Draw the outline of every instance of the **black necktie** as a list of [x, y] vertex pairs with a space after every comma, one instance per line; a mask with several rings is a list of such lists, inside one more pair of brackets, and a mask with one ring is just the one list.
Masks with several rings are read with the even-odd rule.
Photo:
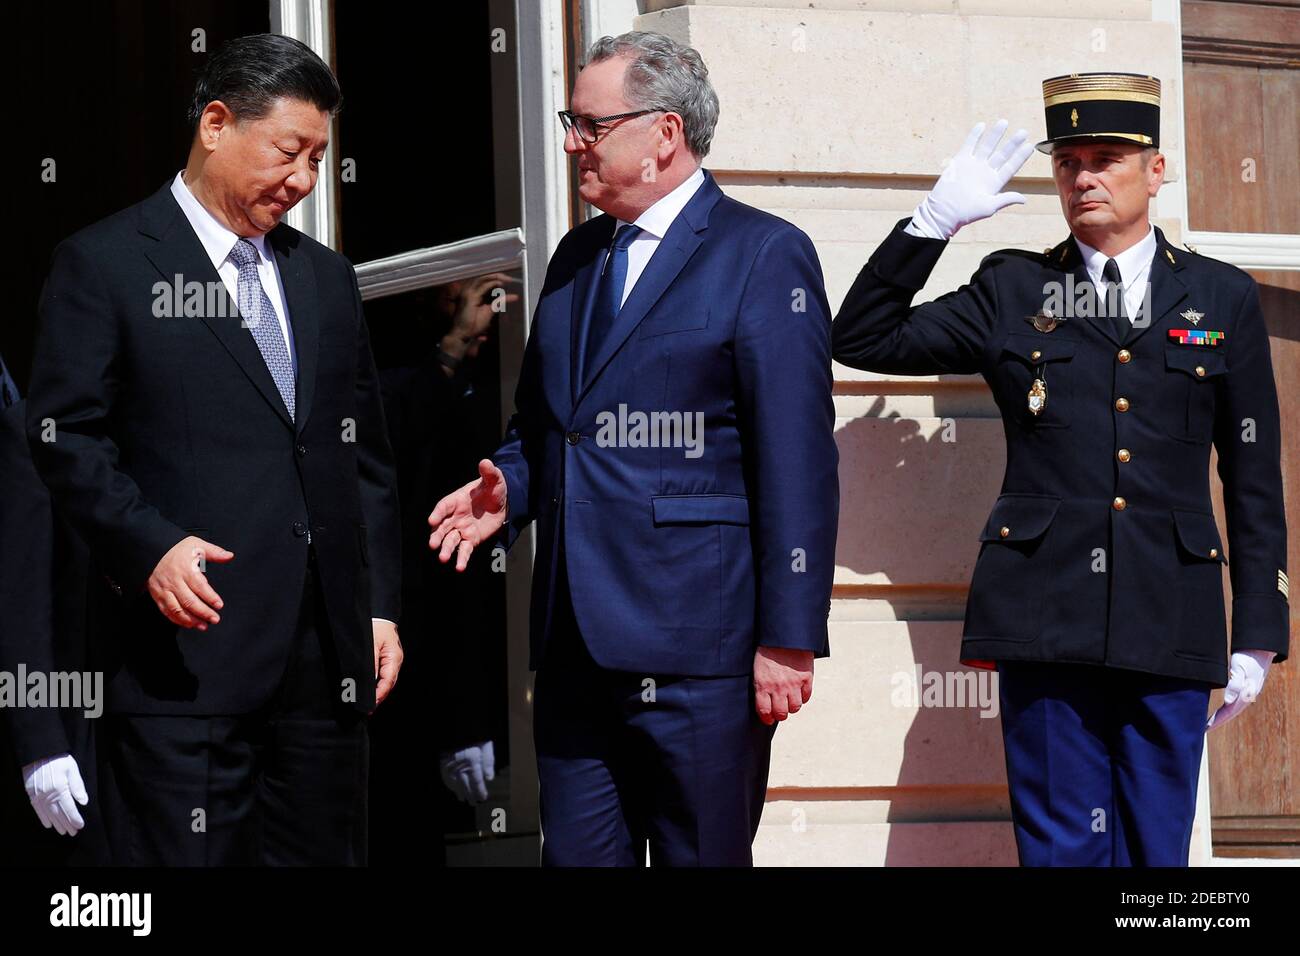
[[1108, 284], [1107, 297], [1107, 305], [1109, 310], [1111, 300], [1110, 296], [1114, 296], [1114, 308], [1110, 310], [1113, 318], [1120, 343], [1123, 343], [1132, 327], [1132, 324], [1127, 316], [1124, 299], [1124, 290], [1118, 265], [1115, 259], [1109, 258], [1103, 268], [1103, 277]]

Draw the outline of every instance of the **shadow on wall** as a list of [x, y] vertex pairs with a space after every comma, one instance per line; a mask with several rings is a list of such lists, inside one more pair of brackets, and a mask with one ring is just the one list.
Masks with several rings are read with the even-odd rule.
[[[913, 667], [870, 672], [882, 685], [866, 696], [884, 706], [912, 710], [896, 780], [878, 782], [891, 790], [887, 822], [908, 825], [890, 827], [884, 865], [1015, 865], [1016, 856], [1010, 816], [994, 673], [963, 666], [958, 658], [965, 593], [980, 546], [979, 535], [999, 491], [1005, 460], [1002, 426], [997, 418], [959, 417], [937, 404], [938, 423], [903, 417], [881, 398], [836, 433], [841, 457], [841, 506], [837, 563], [855, 573], [905, 588], [892, 603], [897, 617], [906, 619]], [[972, 825], [958, 847], [945, 823]], [[862, 734], [872, 723], [869, 713], [842, 731]]]

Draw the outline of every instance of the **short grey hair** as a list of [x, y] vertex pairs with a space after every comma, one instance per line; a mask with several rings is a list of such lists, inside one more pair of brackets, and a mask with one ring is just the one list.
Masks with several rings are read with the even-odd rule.
[[656, 109], [678, 113], [682, 118], [686, 144], [695, 157], [702, 159], [709, 151], [719, 114], [718, 98], [708, 78], [708, 71], [698, 52], [664, 34], [633, 31], [614, 37], [605, 36], [594, 43], [588, 52], [587, 63], [592, 64], [623, 55], [630, 59], [624, 82], [624, 98], [637, 109]]

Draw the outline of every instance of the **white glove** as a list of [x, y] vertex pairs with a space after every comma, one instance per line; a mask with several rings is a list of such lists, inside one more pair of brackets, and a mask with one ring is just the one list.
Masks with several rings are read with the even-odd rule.
[[487, 741], [442, 756], [440, 760], [440, 772], [445, 786], [462, 801], [471, 804], [486, 800], [488, 796], [486, 782], [492, 781], [495, 775], [493, 742]]
[[43, 826], [48, 829], [52, 827], [61, 835], [74, 835], [84, 827], [84, 821], [75, 804], [87, 805], [89, 800], [77, 763], [71, 755], [65, 753], [33, 762], [23, 767], [24, 786], [34, 809]]
[[1231, 654], [1230, 675], [1224, 695], [1224, 702], [1207, 721], [1207, 729], [1224, 724], [1257, 699], [1275, 653], [1271, 651], [1247, 650]]
[[950, 239], [962, 226], [990, 216], [1008, 205], [1025, 203], [1025, 196], [1016, 192], [1002, 192], [1003, 188], [1025, 163], [1034, 150], [1034, 144], [1026, 142], [1028, 133], [1022, 128], [998, 148], [1008, 123], [1004, 118], [986, 132], [982, 121], [973, 128], [959, 151], [947, 164], [935, 185], [914, 212], [912, 220], [904, 229], [912, 235], [945, 240]]

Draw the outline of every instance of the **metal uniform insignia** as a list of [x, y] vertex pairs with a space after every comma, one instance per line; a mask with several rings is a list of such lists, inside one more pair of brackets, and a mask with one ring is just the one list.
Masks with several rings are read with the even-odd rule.
[[1180, 314], [1180, 315], [1194, 326], [1198, 325], [1200, 320], [1204, 317], [1204, 313], [1201, 313], [1193, 309], [1190, 309]]
[[1277, 573], [1278, 575], [1278, 582], [1277, 587], [1284, 597], [1289, 598], [1289, 580], [1285, 571], [1279, 569]]
[[1038, 332], [1049, 333], [1053, 331], [1062, 320], [1052, 314], [1048, 309], [1044, 308], [1038, 313], [1028, 318]]
[[1077, 128], [1079, 116], [1077, 108], [1073, 109], [1072, 110], [1070, 115], [1072, 128]]
[[1028, 408], [1033, 415], [1037, 416], [1045, 407], [1047, 403], [1047, 391], [1045, 383], [1042, 379], [1036, 378], [1032, 384], [1031, 388], [1027, 395], [1028, 403]]

